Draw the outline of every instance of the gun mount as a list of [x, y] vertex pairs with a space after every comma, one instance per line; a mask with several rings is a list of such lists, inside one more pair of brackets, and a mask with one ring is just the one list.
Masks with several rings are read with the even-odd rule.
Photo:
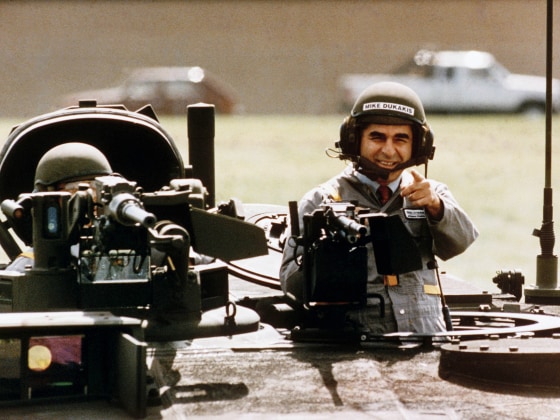
[[[357, 337], [361, 332], [348, 324], [347, 317], [350, 311], [364, 308], [369, 300], [377, 300], [379, 309], [379, 317], [385, 317], [385, 304], [383, 295], [368, 291], [368, 247], [375, 253], [378, 273], [385, 275], [397, 275], [420, 268], [422, 263], [417, 244], [398, 216], [388, 216], [382, 213], [375, 213], [365, 208], [358, 208], [351, 202], [326, 203], [312, 212], [303, 215], [303, 232], [300, 231], [297, 203], [290, 201], [291, 236], [283, 245], [289, 243], [300, 266], [301, 280], [301, 293], [298, 286], [290, 286], [287, 293], [290, 298], [287, 303], [297, 312], [294, 324], [280, 324], [292, 326], [292, 338], [297, 341], [318, 338], [322, 333], [324, 337]], [[287, 227], [286, 222], [276, 225]], [[267, 231], [273, 232], [271, 227]]]

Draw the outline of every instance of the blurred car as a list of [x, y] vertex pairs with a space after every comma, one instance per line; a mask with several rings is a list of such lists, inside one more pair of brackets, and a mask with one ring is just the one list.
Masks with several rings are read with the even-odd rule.
[[[491, 53], [480, 51], [436, 51], [420, 50], [413, 58], [390, 74], [345, 74], [339, 80], [338, 87], [340, 91], [341, 105], [345, 112], [352, 107], [359, 94], [372, 83], [383, 81], [392, 81], [399, 82], [415, 90], [421, 99], [427, 112], [458, 113], [476, 113], [485, 112], [508, 113], [544, 113], [546, 101], [546, 78], [538, 76], [513, 74], [497, 61]], [[553, 110], [557, 112], [560, 108], [560, 82], [553, 79]]]
[[65, 106], [77, 105], [79, 100], [96, 100], [98, 104], [122, 104], [128, 109], [134, 111], [150, 103], [158, 115], [185, 114], [187, 105], [201, 102], [215, 105], [216, 113], [228, 114], [237, 113], [240, 109], [234, 89], [199, 66], [191, 67], [152, 67], [138, 68], [130, 71], [120, 85], [110, 88], [77, 92], [63, 96], [60, 105]]

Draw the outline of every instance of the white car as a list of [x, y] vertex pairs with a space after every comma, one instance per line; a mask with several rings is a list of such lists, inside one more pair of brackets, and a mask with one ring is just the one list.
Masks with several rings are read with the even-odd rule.
[[[341, 104], [345, 112], [352, 107], [359, 94], [372, 83], [383, 81], [392, 81], [399, 82], [410, 87], [419, 95], [427, 112], [460, 113], [502, 112], [509, 113], [544, 113], [546, 104], [546, 78], [538, 76], [515, 74], [511, 73], [488, 52], [476, 51], [440, 51], [436, 52], [421, 50], [410, 61], [391, 74], [346, 74], [339, 79], [339, 88], [341, 92]], [[560, 80], [554, 79], [552, 107], [554, 112], [560, 111]]]

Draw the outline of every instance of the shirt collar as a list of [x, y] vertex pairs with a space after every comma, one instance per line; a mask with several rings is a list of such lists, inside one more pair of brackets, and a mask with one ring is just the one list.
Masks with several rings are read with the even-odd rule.
[[[363, 174], [359, 172], [355, 171], [355, 176], [363, 183], [368, 186], [375, 192], [379, 188], [380, 184], [379, 182], [372, 180]], [[402, 173], [398, 178], [390, 183], [386, 184], [392, 190], [390, 191], [395, 192], [398, 188], [400, 184], [402, 177]]]

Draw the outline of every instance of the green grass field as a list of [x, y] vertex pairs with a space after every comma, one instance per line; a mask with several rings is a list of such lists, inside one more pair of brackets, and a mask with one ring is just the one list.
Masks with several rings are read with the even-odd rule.
[[[526, 284], [535, 283], [536, 257], [540, 252], [538, 237], [531, 236], [533, 229], [541, 227], [542, 217], [545, 157], [545, 118], [530, 118], [518, 116], [433, 116], [430, 121], [436, 137], [436, 158], [430, 162], [428, 176], [448, 184], [457, 199], [474, 220], [482, 234], [476, 243], [462, 255], [441, 264], [442, 270], [458, 275], [490, 291], [497, 290], [491, 281], [498, 269], [519, 269], [525, 274]], [[298, 200], [307, 190], [338, 172], [345, 164], [339, 160], [327, 157], [325, 149], [333, 146], [337, 138], [342, 115], [326, 116], [218, 116], [216, 120], [216, 201], [220, 202], [235, 197], [246, 203], [269, 203], [285, 205], [289, 200]], [[186, 118], [161, 118], [162, 124], [173, 137], [187, 162], [187, 129]], [[554, 143], [560, 136], [559, 117], [555, 117], [553, 124], [553, 156], [552, 187], [556, 189], [560, 175], [555, 169], [560, 161], [560, 153]], [[10, 127], [18, 121], [0, 121], [0, 128], [6, 139]]]

